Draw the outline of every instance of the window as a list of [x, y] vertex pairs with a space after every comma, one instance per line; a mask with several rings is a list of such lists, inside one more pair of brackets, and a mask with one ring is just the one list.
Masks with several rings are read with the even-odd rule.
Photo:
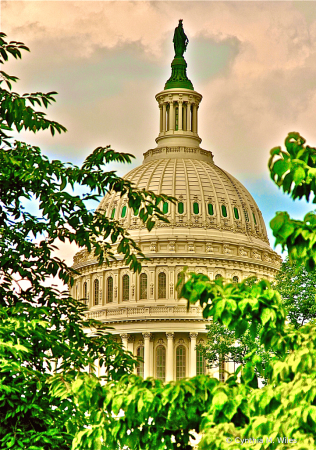
[[227, 209], [225, 205], [222, 205], [221, 208], [223, 217], [227, 217]]
[[233, 276], [232, 280], [234, 284], [235, 283], [238, 283], [239, 281], [239, 280], [238, 276]]
[[113, 277], [108, 277], [107, 282], [107, 303], [109, 303], [113, 302]]
[[166, 214], [168, 213], [168, 208], [169, 210], [168, 206], [168, 202], [164, 202], [163, 205], [163, 213]]
[[246, 222], [249, 222], [249, 218], [247, 210], [244, 210], [244, 213]]
[[166, 350], [164, 346], [163, 345], [159, 345], [156, 350], [156, 378], [165, 381], [166, 361]]
[[219, 380], [223, 382], [225, 381], [225, 362], [223, 358], [221, 357], [220, 356], [219, 363]]
[[99, 281], [100, 280], [96, 279], [94, 281], [94, 305], [98, 305], [99, 303]]
[[221, 274], [216, 274], [215, 276], [215, 280], [217, 280], [223, 278]]
[[183, 214], [184, 210], [184, 206], [183, 202], [179, 202], [178, 205], [178, 212], [179, 214]]
[[208, 214], [210, 215], [214, 215], [214, 213], [213, 204], [209, 203], [208, 204]]
[[[179, 284], [177, 289], [178, 293], [178, 299], [182, 298], [181, 297], [179, 293], [180, 293], [183, 286], [185, 282], [184, 280], [184, 278], [180, 284]], [[177, 278], [177, 282], [179, 282], [182, 277], [181, 273], [178, 273]]]
[[175, 109], [175, 131], [179, 130], [178, 129], [179, 114], [179, 110], [178, 105]]
[[206, 369], [205, 359], [201, 351], [197, 350], [196, 351], [196, 373], [197, 375], [201, 375], [205, 374], [205, 367]]
[[193, 210], [194, 214], [199, 214], [199, 204], [196, 202], [194, 202], [193, 205]]
[[111, 214], [111, 219], [114, 219], [115, 213], [115, 208], [113, 208]]
[[237, 220], [239, 219], [239, 212], [237, 208], [235, 206], [234, 209], [234, 215]]
[[162, 272], [158, 274], [158, 299], [165, 299], [166, 297], [166, 274]]
[[[144, 362], [142, 361], [139, 361], [137, 367], [137, 375], [143, 377], [144, 377]], [[142, 358], [142, 360], [144, 360], [144, 348], [143, 346], [139, 346], [137, 349], [137, 357]]]
[[124, 301], [128, 301], [129, 299], [129, 277], [128, 275], [124, 275], [122, 279], [123, 291], [122, 300]]
[[253, 217], [255, 225], [257, 224], [255, 215], [253, 212]]
[[140, 299], [147, 299], [147, 275], [144, 273], [143, 272], [140, 276]]
[[183, 345], [179, 345], [176, 350], [176, 379], [178, 380], [184, 378], [186, 375], [186, 350], [184, 346]]
[[88, 299], [87, 286], [87, 282], [84, 282], [83, 285], [83, 301], [85, 305], [88, 305]]
[[123, 206], [121, 214], [121, 216], [123, 219], [126, 215], [127, 207], [125, 206]]

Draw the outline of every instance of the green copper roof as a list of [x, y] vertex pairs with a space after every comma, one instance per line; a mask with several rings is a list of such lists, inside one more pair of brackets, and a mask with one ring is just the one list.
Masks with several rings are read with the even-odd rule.
[[174, 44], [175, 56], [171, 64], [172, 72], [171, 76], [165, 85], [164, 89], [180, 88], [184, 88], [194, 90], [192, 83], [187, 77], [186, 70], [187, 64], [183, 56], [183, 54], [186, 50], [187, 45], [189, 41], [183, 30], [182, 20], [179, 20], [179, 24], [177, 28], [175, 28], [173, 42]]

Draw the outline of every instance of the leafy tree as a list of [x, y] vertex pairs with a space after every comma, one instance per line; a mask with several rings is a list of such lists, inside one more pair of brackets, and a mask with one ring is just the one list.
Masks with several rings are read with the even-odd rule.
[[[262, 369], [263, 357], [254, 350], [248, 356], [244, 365], [224, 383], [207, 376], [200, 376], [163, 385], [160, 381], [149, 379], [145, 380], [129, 375], [123, 376], [117, 383], [110, 382], [102, 386], [98, 380], [81, 373], [72, 385], [66, 384], [58, 375], [54, 378], [53, 391], [58, 395], [74, 395], [78, 410], [87, 411], [89, 428], [80, 427], [71, 420], [71, 424], [77, 427], [73, 449], [81, 450], [90, 448], [113, 449], [127, 447], [133, 449], [193, 449], [189, 438], [193, 431], [200, 433], [201, 437], [199, 448], [205, 450], [239, 450], [242, 444], [257, 449], [283, 449], [308, 450], [316, 447], [316, 327], [312, 321], [297, 329], [287, 321], [287, 313], [280, 295], [268, 281], [262, 280], [251, 285], [244, 283], [225, 283], [222, 279], [213, 281], [200, 274], [192, 274], [182, 289], [182, 296], [188, 300], [188, 304], [200, 303], [205, 318], [211, 318], [234, 332], [238, 338], [248, 331], [252, 339], [258, 337], [265, 350], [273, 352], [277, 356], [264, 368], [268, 384], [262, 388], [258, 389], [258, 375], [255, 368]], [[298, 133], [290, 133], [285, 142], [286, 150], [272, 149], [269, 165], [272, 178], [281, 187], [285, 183], [286, 191], [294, 197], [306, 192], [316, 193], [316, 173], [314, 157], [316, 150], [304, 145], [304, 140]], [[314, 213], [310, 213], [301, 221], [294, 221], [285, 213], [278, 213], [270, 223], [277, 242], [288, 249], [291, 260], [299, 259], [299, 264], [304, 264], [308, 271], [313, 270], [316, 259]], [[301, 173], [298, 168], [304, 169], [305, 178]]]
[[287, 258], [283, 263], [274, 283], [274, 288], [281, 294], [284, 306], [287, 312], [288, 319], [296, 329], [316, 318], [316, 304], [315, 300], [316, 292], [316, 271], [314, 270], [308, 272], [305, 267], [295, 262], [290, 263]]
[[[58, 240], [72, 242], [95, 253], [100, 263], [109, 261], [114, 257], [111, 249], [113, 243], [118, 243], [118, 250], [132, 270], [139, 270], [142, 254], [137, 245], [119, 224], [98, 211], [94, 213], [88, 209], [87, 201], [97, 200], [107, 192], [113, 190], [127, 197], [129, 207], [135, 210], [140, 208], [142, 220], [150, 231], [156, 220], [166, 220], [159, 207], [160, 203], [170, 198], [162, 195], [157, 196], [150, 192], [135, 190], [129, 181], [120, 178], [112, 171], [107, 171], [103, 168], [112, 161], [128, 163], [133, 156], [116, 152], [109, 147], [98, 147], [86, 159], [81, 167], [42, 156], [41, 149], [13, 139], [12, 133], [23, 129], [35, 132], [49, 128], [52, 134], [66, 131], [65, 127], [48, 119], [45, 114], [34, 109], [35, 105], [47, 107], [55, 100], [56, 92], [21, 94], [12, 91], [12, 84], [17, 78], [6, 74], [2, 69], [0, 83], [0, 320], [0, 449], [51, 450], [71, 449], [74, 431], [87, 423], [86, 414], [79, 408], [72, 395], [52, 396], [50, 388], [52, 371], [70, 386], [79, 372], [98, 361], [105, 369], [107, 381], [118, 380], [133, 369], [135, 361], [130, 354], [124, 352], [101, 322], [85, 319], [85, 308], [81, 302], [69, 297], [68, 293], [45, 285], [48, 276], [58, 276], [65, 284], [73, 282], [73, 271], [54, 254]], [[29, 49], [19, 42], [7, 42], [5, 33], [0, 33], [0, 61], [2, 65], [11, 56], [21, 59], [21, 51]], [[33, 214], [24, 207], [26, 199], [38, 203], [39, 215]], [[83, 186], [87, 192], [82, 195], [75, 194], [76, 186]]]

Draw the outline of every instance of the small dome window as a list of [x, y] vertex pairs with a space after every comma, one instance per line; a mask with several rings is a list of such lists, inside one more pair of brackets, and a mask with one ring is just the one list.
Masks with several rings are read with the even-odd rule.
[[253, 212], [253, 217], [255, 225], [257, 225], [255, 214]]
[[234, 215], [237, 220], [239, 219], [239, 213], [238, 208], [234, 207]]
[[115, 213], [115, 208], [113, 208], [111, 214], [111, 219], [114, 219]]
[[249, 222], [249, 218], [247, 210], [244, 210], [244, 213], [246, 222]]
[[193, 210], [194, 214], [199, 214], [199, 204], [196, 202], [194, 202], [193, 205]]
[[234, 284], [238, 283], [239, 281], [239, 280], [238, 276], [233, 276], [232, 280]]
[[208, 203], [208, 214], [212, 216], [213, 214], [214, 216], [214, 210], [213, 205], [212, 203]]
[[123, 206], [121, 214], [121, 216], [123, 219], [126, 215], [127, 207], [125, 206]]
[[216, 274], [215, 276], [215, 280], [217, 280], [223, 278], [221, 274]]
[[227, 209], [225, 205], [222, 205], [221, 208], [223, 217], [227, 217]]
[[184, 210], [184, 206], [183, 202], [179, 202], [178, 205], [178, 212], [179, 214], [183, 214]]
[[168, 202], [164, 202], [163, 205], [163, 213], [166, 214], [168, 213], [169, 207]]

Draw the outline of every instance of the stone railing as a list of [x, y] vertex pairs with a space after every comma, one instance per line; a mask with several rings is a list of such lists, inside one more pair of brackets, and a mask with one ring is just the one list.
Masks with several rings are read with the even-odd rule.
[[135, 307], [127, 308], [129, 307], [106, 308], [95, 310], [91, 310], [86, 313], [87, 318], [110, 321], [117, 319], [118, 320], [126, 319], [145, 320], [149, 318], [164, 319], [191, 318], [202, 319], [202, 309], [197, 306], [190, 307], [188, 312], [186, 306], [150, 306], [148, 307]]

